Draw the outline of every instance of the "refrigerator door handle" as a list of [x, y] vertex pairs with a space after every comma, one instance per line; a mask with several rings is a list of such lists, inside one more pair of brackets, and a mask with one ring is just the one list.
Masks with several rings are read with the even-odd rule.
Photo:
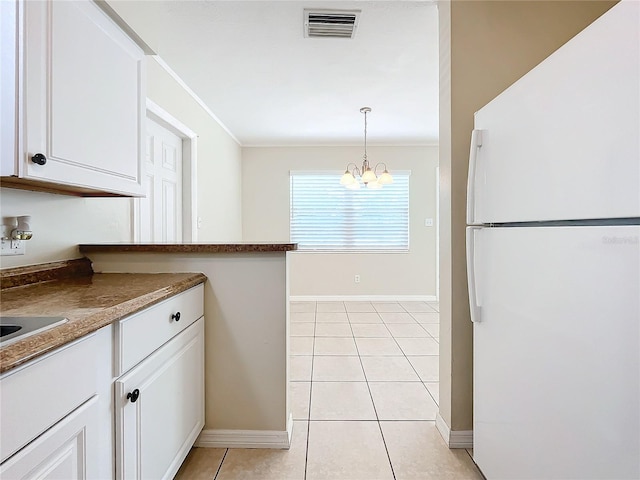
[[467, 224], [471, 225], [475, 223], [475, 179], [478, 149], [482, 146], [482, 130], [474, 129], [471, 135], [470, 150], [468, 172], [467, 195]]
[[481, 309], [478, 300], [476, 285], [475, 258], [475, 236], [481, 227], [467, 227], [466, 232], [467, 275], [470, 310], [470, 318], [473, 323], [477, 323], [481, 321]]

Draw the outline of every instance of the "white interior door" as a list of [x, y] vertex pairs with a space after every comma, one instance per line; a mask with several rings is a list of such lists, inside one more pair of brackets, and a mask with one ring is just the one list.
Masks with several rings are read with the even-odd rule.
[[144, 165], [144, 178], [143, 182], [147, 197], [138, 200], [138, 224], [139, 240], [145, 242], [181, 242], [183, 238], [182, 231], [182, 139], [163, 126], [147, 117], [146, 154]]

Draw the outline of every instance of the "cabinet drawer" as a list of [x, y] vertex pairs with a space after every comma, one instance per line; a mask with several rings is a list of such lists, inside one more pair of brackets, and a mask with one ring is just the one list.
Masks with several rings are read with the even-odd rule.
[[[116, 480], [172, 479], [204, 426], [204, 318], [201, 318], [114, 383], [116, 418]], [[128, 395], [134, 393], [136, 397], [129, 399]]]
[[96, 369], [98, 360], [95, 352], [99, 351], [98, 338], [95, 334], [68, 345], [53, 353], [10, 371], [3, 375], [0, 381], [0, 417], [2, 424], [0, 431], [0, 463], [10, 456], [93, 396], [97, 391]]
[[[203, 315], [204, 287], [200, 285], [190, 289], [148, 309], [119, 321], [115, 325], [115, 348], [116, 376], [121, 375], [133, 367], [146, 357], [197, 320]], [[179, 321], [175, 317], [179, 313]]]

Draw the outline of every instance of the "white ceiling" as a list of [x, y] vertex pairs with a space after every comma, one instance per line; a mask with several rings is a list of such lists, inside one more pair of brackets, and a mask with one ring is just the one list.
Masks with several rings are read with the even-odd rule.
[[[435, 144], [438, 138], [438, 49], [437, 6], [429, 1], [194, 1], [173, 1], [109, 2], [123, 18], [194, 91], [242, 145], [327, 145], [362, 144], [364, 116], [358, 111], [363, 105], [373, 109], [368, 116], [368, 143], [402, 145]], [[305, 38], [303, 32], [303, 8], [361, 9], [359, 25], [354, 39]]]

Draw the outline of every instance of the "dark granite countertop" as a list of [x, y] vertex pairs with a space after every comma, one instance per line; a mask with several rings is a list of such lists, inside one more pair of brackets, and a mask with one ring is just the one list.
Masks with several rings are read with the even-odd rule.
[[[206, 276], [200, 273], [118, 274], [94, 274], [89, 268], [76, 275], [64, 274], [51, 274], [40, 268], [40, 278], [34, 279], [34, 267], [22, 267], [2, 272], [4, 287], [1, 292], [1, 316], [62, 316], [68, 318], [68, 322], [0, 348], [0, 373], [4, 372], [123, 318], [140, 311], [206, 281]], [[15, 280], [22, 274], [26, 275], [21, 285]], [[77, 271], [77, 261], [70, 262]], [[12, 278], [12, 282], [4, 282], [5, 278]]]
[[120, 243], [98, 244], [82, 244], [78, 247], [83, 254], [95, 252], [128, 252], [151, 253], [251, 253], [284, 252], [298, 249], [296, 243], [242, 242], [237, 243]]

